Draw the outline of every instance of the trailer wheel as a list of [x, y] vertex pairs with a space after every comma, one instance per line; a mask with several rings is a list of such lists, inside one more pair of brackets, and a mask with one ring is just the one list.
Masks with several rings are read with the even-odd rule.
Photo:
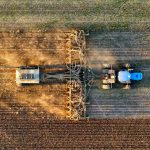
[[19, 87], [22, 87], [22, 83], [17, 83], [18, 88]]
[[38, 66], [34, 65], [30, 65], [32, 66], [21, 66], [18, 68], [23, 69], [38, 69]]

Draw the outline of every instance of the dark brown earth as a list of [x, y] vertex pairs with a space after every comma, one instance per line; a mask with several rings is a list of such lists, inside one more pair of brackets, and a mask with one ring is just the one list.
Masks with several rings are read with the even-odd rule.
[[20, 116], [11, 115], [6, 112], [5, 116], [3, 111], [3, 116], [0, 117], [1, 126], [0, 131], [0, 143], [1, 149], [25, 149], [23, 150], [30, 149], [59, 149], [57, 148], [64, 149], [105, 149], [109, 150], [116, 149], [146, 149], [148, 150], [150, 146], [149, 139], [150, 141], [150, 120], [130, 119], [126, 120], [126, 119], [103, 120], [103, 119], [99, 120], [81, 121], [77, 122], [57, 121], [53, 121], [49, 119], [45, 118], [38, 118], [31, 117], [27, 115], [18, 115]]

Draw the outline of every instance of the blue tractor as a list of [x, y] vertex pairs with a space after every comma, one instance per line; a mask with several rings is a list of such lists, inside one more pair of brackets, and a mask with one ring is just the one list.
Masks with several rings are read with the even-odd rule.
[[118, 82], [119, 84], [120, 82], [123, 86], [123, 89], [130, 89], [131, 87], [131, 82], [135, 81], [139, 81], [142, 80], [143, 76], [142, 72], [138, 71], [136, 71], [129, 65], [131, 64], [127, 64], [123, 65], [122, 66], [119, 70], [117, 68], [116, 70], [112, 69], [112, 65], [106, 64], [102, 65], [104, 66], [102, 70], [102, 88], [104, 89], [108, 89], [112, 88], [112, 85]]

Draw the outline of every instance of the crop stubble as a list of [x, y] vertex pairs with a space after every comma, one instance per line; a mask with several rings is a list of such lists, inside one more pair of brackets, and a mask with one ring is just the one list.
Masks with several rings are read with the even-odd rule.
[[0, 83], [1, 106], [5, 106], [10, 112], [15, 113], [20, 113], [26, 109], [25, 113], [32, 113], [32, 111], [38, 113], [43, 113], [43, 111], [49, 114], [53, 114], [60, 118], [65, 117], [66, 113], [65, 107], [66, 93], [66, 84], [37, 85], [22, 87], [17, 87], [15, 81], [15, 67], [33, 65], [59, 65], [65, 64], [65, 60], [66, 56], [65, 51], [65, 42], [67, 41], [68, 35], [70, 31], [65, 31], [57, 30], [50, 32], [46, 32], [36, 31], [28, 32], [20, 30], [15, 31], [1, 32], [0, 35], [1, 39], [0, 44], [0, 76], [1, 78]]

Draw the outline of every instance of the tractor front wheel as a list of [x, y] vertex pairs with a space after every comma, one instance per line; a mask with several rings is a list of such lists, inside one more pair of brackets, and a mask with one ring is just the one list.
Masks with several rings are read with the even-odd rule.
[[131, 85], [129, 84], [126, 85], [125, 86], [124, 84], [123, 89], [128, 90], [132, 89], [131, 88]]
[[128, 63], [127, 63], [123, 65], [125, 66], [124, 67], [128, 69], [129, 68], [132, 66]]

